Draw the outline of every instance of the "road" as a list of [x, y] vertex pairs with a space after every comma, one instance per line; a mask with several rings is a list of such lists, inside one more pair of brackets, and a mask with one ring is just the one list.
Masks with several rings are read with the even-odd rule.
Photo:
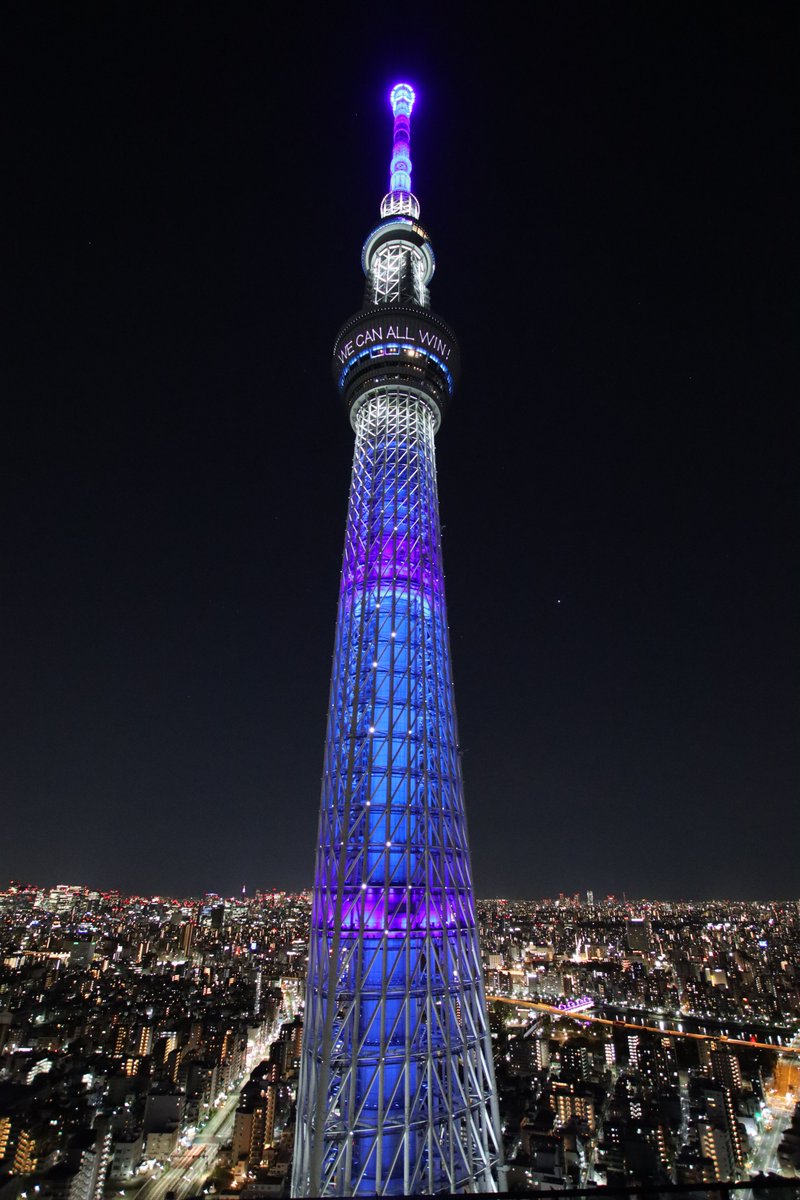
[[771, 1131], [764, 1131], [758, 1139], [752, 1158], [752, 1173], [766, 1172], [782, 1173], [777, 1154], [778, 1147], [785, 1131], [791, 1123], [792, 1113], [774, 1109], [774, 1123]]
[[[203, 1179], [213, 1172], [220, 1146], [231, 1137], [235, 1110], [239, 1103], [241, 1083], [237, 1083], [223, 1104], [213, 1111], [206, 1124], [195, 1137], [191, 1147], [179, 1149], [165, 1168], [149, 1178], [137, 1189], [125, 1192], [126, 1200], [165, 1200], [167, 1192], [174, 1192], [177, 1200], [184, 1200], [198, 1191]], [[273, 1023], [266, 1041], [254, 1048], [248, 1061], [244, 1078], [268, 1052], [269, 1047], [277, 1036], [284, 1013]], [[113, 1187], [108, 1194], [115, 1195]]]
[[497, 1002], [541, 1011], [563, 1019], [600, 1024], [613, 1027], [649, 1032], [681, 1038], [710, 1041], [735, 1047], [746, 1047], [750, 1049], [765, 1049], [779, 1052], [783, 1054], [800, 1056], [800, 1047], [794, 1044], [786, 1046], [734, 1038], [719, 1034], [705, 1034], [613, 1019], [595, 1016], [583, 1011], [568, 1014], [554, 1005], [504, 996], [490, 995], [486, 997], [488, 1003]]
[[207, 1123], [189, 1148], [179, 1150], [165, 1169], [149, 1179], [134, 1193], [128, 1193], [128, 1200], [164, 1200], [167, 1192], [174, 1191], [177, 1199], [182, 1200], [196, 1192], [204, 1179], [214, 1168], [220, 1145], [226, 1141], [231, 1134], [235, 1110], [239, 1101], [240, 1089], [238, 1085], [220, 1108], [214, 1110]]

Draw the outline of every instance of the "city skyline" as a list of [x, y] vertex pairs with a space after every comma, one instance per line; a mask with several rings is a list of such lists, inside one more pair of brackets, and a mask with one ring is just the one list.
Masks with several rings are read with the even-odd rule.
[[[736, 908], [754, 906], [768, 908], [772, 906], [792, 908], [800, 904], [800, 899], [794, 896], [775, 896], [764, 899], [733, 899], [721, 896], [708, 896], [697, 899], [648, 895], [629, 895], [623, 892], [606, 894], [596, 893], [590, 888], [569, 893], [563, 892], [548, 896], [476, 895], [476, 899], [483, 903], [527, 904], [568, 908], [585, 907], [625, 909], [632, 915], [654, 906], [698, 907], [730, 904]], [[43, 893], [76, 888], [78, 893], [104, 898], [116, 897], [122, 900], [162, 901], [173, 904], [202, 903], [212, 897], [227, 903], [247, 903], [257, 897], [270, 896], [304, 897], [309, 901], [313, 891], [312, 885], [297, 891], [267, 883], [251, 887], [246, 886], [228, 893], [211, 890], [190, 892], [130, 892], [115, 888], [101, 888], [79, 880], [60, 880], [54, 883], [31, 879], [0, 880], [0, 893], [33, 891]]]
[[427, 108], [414, 159], [442, 269], [436, 303], [458, 330], [469, 368], [438, 445], [450, 623], [477, 894], [527, 896], [582, 892], [679, 897], [794, 897], [800, 888], [788, 848], [797, 841], [796, 656], [789, 526], [794, 367], [790, 107], [794, 30], [786, 12], [649, 14], [623, 9], [535, 13], [532, 43], [431, 16], [425, 43], [391, 50], [384, 17], [272, 41], [266, 17], [248, 13], [233, 30], [208, 11], [82, 19], [63, 13], [11, 17], [9, 78], [18, 100], [8, 146], [11, 200], [7, 387], [12, 413], [4, 614], [10, 634], [0, 788], [11, 815], [0, 848], [0, 879], [77, 880], [143, 894], [310, 887], [330, 646], [344, 508], [349, 433], [326, 379], [333, 325], [359, 302], [349, 272], [383, 177], [380, 105], [393, 76], [413, 77]]
[[[274, 893], [187, 901], [99, 894], [77, 886], [0, 890], [2, 949], [0, 957], [0, 1179], [11, 1196], [69, 1194], [68, 1200], [102, 1200], [133, 1188], [141, 1200], [189, 1200], [212, 1186], [223, 1200], [258, 1200], [266, 1184], [286, 1195], [296, 1146], [300, 1062], [310, 1030], [302, 1004], [312, 912], [311, 897]], [[479, 901], [476, 906], [509, 1188], [515, 1191], [556, 1182], [560, 1188], [741, 1182], [767, 1173], [788, 1187], [800, 1164], [800, 996], [797, 972], [800, 904], [652, 904], [634, 916], [628, 905], [591, 902], [589, 895], [579, 905]]]

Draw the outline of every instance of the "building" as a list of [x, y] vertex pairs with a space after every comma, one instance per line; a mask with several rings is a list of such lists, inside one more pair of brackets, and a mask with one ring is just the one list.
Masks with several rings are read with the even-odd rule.
[[146, 1132], [144, 1147], [144, 1157], [158, 1162], [165, 1162], [177, 1148], [180, 1131], [178, 1125], [171, 1128], [167, 1127]]
[[628, 947], [633, 954], [646, 954], [650, 951], [652, 930], [650, 921], [644, 918], [630, 917], [626, 923], [626, 936]]
[[301, 1017], [296, 1017], [290, 1022], [286, 1023], [282, 1026], [278, 1037], [277, 1048], [281, 1074], [287, 1075], [295, 1072], [301, 1055], [303, 1032], [303, 1023]]
[[36, 1168], [39, 1156], [35, 1131], [27, 1128], [22, 1128], [18, 1136], [11, 1170], [13, 1174], [20, 1175], [31, 1174]]
[[196, 926], [194, 920], [190, 919], [182, 926], [180, 942], [181, 949], [186, 958], [189, 958], [192, 952]]
[[74, 1146], [67, 1153], [67, 1161], [73, 1165], [74, 1173], [69, 1185], [68, 1200], [102, 1200], [112, 1152], [112, 1134], [109, 1119], [100, 1117], [94, 1130], [88, 1130], [82, 1135], [76, 1135]]
[[138, 1027], [135, 1033], [135, 1056], [140, 1058], [145, 1057], [151, 1053], [153, 1037], [153, 1031], [150, 1025], [145, 1024]]
[[185, 1095], [180, 1091], [153, 1090], [147, 1096], [144, 1115], [144, 1154], [145, 1158], [163, 1161], [171, 1155], [177, 1146], [185, 1105]]
[[740, 1064], [736, 1055], [726, 1048], [710, 1050], [709, 1057], [709, 1072], [712, 1079], [728, 1088], [731, 1092], [736, 1093], [742, 1090], [743, 1082]]
[[268, 1081], [264, 1086], [254, 1106], [251, 1127], [251, 1134], [249, 1150], [249, 1160], [251, 1165], [258, 1166], [264, 1162], [266, 1149], [272, 1145], [274, 1139], [278, 1089], [277, 1082]]
[[774, 1088], [781, 1098], [793, 1099], [800, 1095], [800, 1062], [781, 1056], [776, 1063], [774, 1077]]
[[12, 1124], [11, 1116], [7, 1114], [0, 1114], [0, 1163], [2, 1163], [6, 1156], [9, 1148], [9, 1144], [11, 1136]]
[[334, 345], [333, 368], [356, 438], [339, 601], [326, 742], [298, 1100], [293, 1185], [294, 1195], [454, 1193], [497, 1190], [501, 1145], [465, 819], [446, 614], [433, 441], [458, 377], [459, 351], [452, 331], [428, 306], [434, 256], [411, 189], [410, 118], [415, 93], [403, 83], [391, 91], [394, 131], [390, 189], [361, 255], [367, 282], [364, 306], [342, 329]]
[[180, 1090], [154, 1089], [147, 1095], [144, 1116], [144, 1130], [148, 1132], [174, 1125], [181, 1125], [185, 1104], [185, 1096]]
[[628, 1060], [630, 1065], [635, 1068], [638, 1068], [640, 1042], [642, 1037], [637, 1033], [627, 1034]]
[[186, 1089], [187, 1105], [196, 1120], [206, 1120], [219, 1090], [219, 1068], [217, 1063], [210, 1059], [197, 1059], [186, 1063]]
[[730, 1181], [736, 1179], [736, 1162], [730, 1136], [728, 1130], [707, 1122], [698, 1122], [698, 1129], [700, 1150], [703, 1158], [710, 1160], [713, 1167], [713, 1179]]
[[512, 1073], [521, 1074], [530, 1074], [546, 1070], [550, 1061], [550, 1050], [549, 1039], [533, 1036], [522, 1036], [511, 1039], [509, 1043], [509, 1062]]
[[249, 1167], [249, 1162], [253, 1123], [253, 1114], [256, 1102], [254, 1096], [248, 1095], [243, 1095], [234, 1115], [231, 1150], [231, 1164], [237, 1178], [240, 1179], [246, 1174]]
[[724, 1130], [728, 1137], [735, 1166], [741, 1167], [744, 1161], [744, 1150], [741, 1130], [737, 1120], [733, 1096], [730, 1088], [723, 1085], [716, 1087], [705, 1087], [703, 1091], [705, 1106], [711, 1123], [716, 1127]]
[[556, 1113], [558, 1125], [564, 1125], [574, 1118], [587, 1127], [590, 1133], [596, 1132], [597, 1126], [595, 1099], [591, 1090], [581, 1083], [571, 1083], [556, 1080], [552, 1082], [549, 1100], [550, 1107]]
[[585, 1080], [589, 1077], [591, 1069], [591, 1060], [588, 1049], [585, 1045], [567, 1042], [563, 1046], [560, 1051], [561, 1067], [561, 1077], [570, 1079]]
[[637, 1056], [638, 1070], [643, 1084], [651, 1094], [662, 1095], [678, 1087], [679, 1081], [675, 1056], [668, 1039], [661, 1039], [661, 1044], [644, 1040], [638, 1047]]
[[114, 1179], [126, 1179], [132, 1177], [138, 1169], [142, 1161], [143, 1153], [143, 1134], [141, 1130], [124, 1129], [114, 1134], [109, 1174]]

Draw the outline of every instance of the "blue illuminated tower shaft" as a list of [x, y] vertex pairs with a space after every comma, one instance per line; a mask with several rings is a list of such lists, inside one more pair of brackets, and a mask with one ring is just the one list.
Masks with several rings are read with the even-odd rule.
[[365, 244], [366, 306], [339, 333], [333, 364], [356, 434], [330, 697], [314, 894], [293, 1180], [294, 1195], [385, 1195], [496, 1190], [499, 1136], [460, 771], [440, 545], [434, 435], [454, 384], [459, 355], [452, 331], [426, 307], [433, 257], [426, 234], [416, 222], [418, 206], [410, 187], [409, 101], [401, 86], [392, 93], [396, 119], [391, 191], [382, 204], [383, 220]]

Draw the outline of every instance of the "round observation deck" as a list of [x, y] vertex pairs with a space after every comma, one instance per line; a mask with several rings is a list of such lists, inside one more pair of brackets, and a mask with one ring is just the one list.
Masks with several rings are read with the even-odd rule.
[[434, 412], [437, 428], [453, 393], [460, 373], [460, 353], [454, 333], [444, 321], [430, 311], [414, 305], [384, 305], [360, 310], [340, 330], [335, 343], [332, 361], [333, 375], [340, 393], [345, 401], [352, 422], [366, 395], [377, 388], [395, 385], [409, 387], [426, 398]]

